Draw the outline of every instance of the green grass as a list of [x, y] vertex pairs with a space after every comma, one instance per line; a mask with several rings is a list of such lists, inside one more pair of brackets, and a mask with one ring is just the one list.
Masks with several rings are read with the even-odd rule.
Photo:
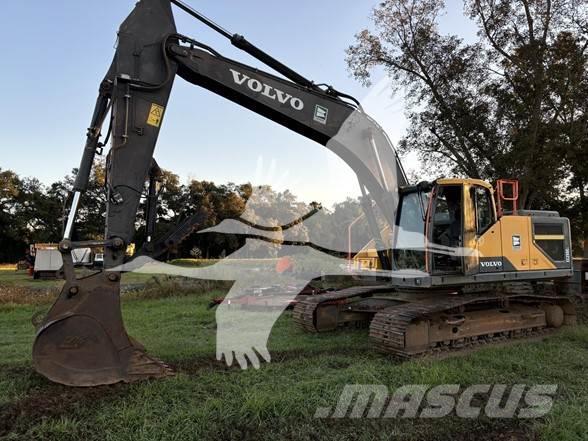
[[55, 280], [35, 280], [24, 271], [18, 271], [12, 270], [8, 271], [4, 270], [0, 272], [0, 287], [22, 287], [35, 289], [36, 288], [44, 288], [60, 286], [63, 282]]
[[[50, 288], [60, 288], [63, 284], [63, 280], [35, 280], [24, 271], [16, 271], [12, 270], [8, 271], [4, 271], [0, 270], [0, 289], [8, 287], [15, 287], [31, 289]], [[122, 280], [123, 284], [127, 283], [144, 283], [153, 277], [151, 274], [129, 273], [124, 275]]]
[[[381, 440], [465, 439], [480, 440], [509, 439], [588, 440], [588, 327], [584, 325], [567, 329], [541, 342], [483, 349], [473, 354], [442, 360], [427, 360], [399, 363], [370, 349], [366, 331], [346, 331], [317, 335], [305, 334], [294, 326], [290, 313], [285, 313], [275, 326], [270, 342], [273, 361], [258, 371], [226, 367], [215, 360], [215, 312], [206, 309], [207, 302], [218, 293], [153, 299], [128, 299], [122, 303], [128, 332], [146, 345], [150, 352], [175, 366], [178, 373], [171, 379], [93, 389], [67, 388], [52, 384], [32, 372], [30, 350], [34, 334], [29, 318], [43, 306], [17, 305], [5, 306], [0, 312], [0, 434], [6, 439], [84, 440], [270, 440], [292, 439]], [[481, 383], [524, 384], [559, 384], [559, 389], [553, 412], [542, 420], [492, 420], [485, 417], [469, 420], [448, 417], [441, 420], [366, 419], [318, 420], [312, 417], [318, 406], [334, 406], [345, 384], [385, 384], [392, 390], [404, 384], [460, 384], [464, 386]]]
[[[230, 287], [229, 283], [201, 280], [172, 277], [164, 275], [155, 275], [135, 273], [128, 273], [123, 275], [121, 282], [122, 290], [130, 298], [157, 298], [184, 295], [191, 295], [195, 292], [207, 292], [219, 288], [223, 289]], [[44, 305], [52, 303], [64, 284], [64, 280], [35, 280], [25, 272], [0, 272], [0, 311], [18, 305]], [[78, 277], [92, 273], [87, 270], [78, 270]]]

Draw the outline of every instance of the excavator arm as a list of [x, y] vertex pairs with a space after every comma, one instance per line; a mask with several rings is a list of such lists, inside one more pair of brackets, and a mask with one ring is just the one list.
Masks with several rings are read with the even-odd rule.
[[[33, 358], [36, 370], [55, 382], [78, 386], [90, 386], [166, 376], [170, 372], [163, 363], [146, 354], [145, 349], [125, 332], [120, 309], [120, 274], [110, 270], [124, 263], [126, 246], [132, 241], [135, 231], [135, 219], [145, 183], [153, 163], [153, 155], [176, 76], [219, 95], [325, 146], [345, 161], [356, 172], [363, 195], [376, 205], [389, 225], [394, 225], [399, 186], [408, 184], [400, 162], [386, 134], [362, 109], [358, 102], [330, 87], [316, 85], [254, 46], [241, 36], [230, 34], [179, 0], [141, 0], [120, 27], [115, 58], [103, 81], [74, 188], [74, 196], [63, 240], [59, 246], [64, 258], [65, 285], [61, 294], [39, 327], [33, 350]], [[110, 126], [107, 137], [112, 141], [107, 163], [108, 202], [105, 241], [71, 242], [76, 209], [87, 186], [95, 154], [106, 144], [100, 142], [103, 124], [110, 112]], [[235, 45], [266, 64], [284, 77], [274, 75], [224, 57], [210, 47], [177, 33], [172, 8], [172, 3], [227, 37]], [[88, 246], [103, 246], [105, 251], [105, 271], [77, 280], [70, 257], [72, 249]], [[381, 241], [371, 203], [363, 203], [376, 241]], [[385, 268], [389, 268], [388, 254], [381, 251], [380, 257]]]

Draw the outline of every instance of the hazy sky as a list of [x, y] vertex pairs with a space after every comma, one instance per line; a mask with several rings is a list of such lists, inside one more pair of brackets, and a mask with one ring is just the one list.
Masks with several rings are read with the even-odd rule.
[[[3, 61], [1, 74], [2, 102], [0, 106], [0, 168], [13, 170], [23, 176], [36, 177], [46, 184], [60, 179], [78, 165], [99, 84], [113, 57], [116, 29], [135, 4], [135, 0], [19, 0], [4, 2], [0, 30], [0, 51]], [[178, 174], [185, 183], [190, 178], [213, 180], [218, 183], [251, 181], [255, 184], [272, 184], [279, 189], [289, 188], [303, 200], [315, 200], [328, 204], [357, 194], [354, 174], [335, 155], [311, 141], [205, 90], [178, 80], [174, 88], [155, 156], [161, 166]], [[344, 51], [353, 41], [354, 34], [369, 25], [369, 14], [376, 1], [340, 0], [299, 0], [295, 2], [258, 0], [236, 2], [224, 0], [187, 0], [193, 7], [216, 21], [231, 32], [241, 34], [276, 58], [318, 83], [328, 83], [362, 100], [367, 110], [386, 128], [393, 142], [397, 141], [405, 129], [402, 96], [393, 98], [384, 88], [368, 90], [351, 78], [346, 68]], [[179, 32], [211, 45], [222, 54], [254, 66], [263, 67], [260, 63], [231, 46], [229, 42], [174, 7]], [[441, 20], [442, 29], [472, 38], [476, 29], [462, 14], [462, 1], [449, 0], [447, 13]]]

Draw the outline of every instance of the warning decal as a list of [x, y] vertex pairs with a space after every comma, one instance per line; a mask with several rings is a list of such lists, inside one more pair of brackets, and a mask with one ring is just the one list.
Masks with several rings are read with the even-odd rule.
[[152, 103], [151, 107], [147, 121], [147, 125], [148, 124], [155, 127], [160, 127], [164, 112], [165, 108], [162, 106]]

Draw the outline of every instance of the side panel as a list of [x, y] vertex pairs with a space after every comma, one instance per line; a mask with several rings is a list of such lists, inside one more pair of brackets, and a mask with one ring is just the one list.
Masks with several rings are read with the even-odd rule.
[[478, 240], [479, 262], [479, 272], [482, 273], [499, 272], [503, 271], [504, 266], [502, 244], [502, 222], [498, 221], [487, 230]]
[[480, 265], [480, 273], [490, 273], [514, 271], [525, 271], [529, 270], [540, 271], [571, 268], [571, 248], [569, 223], [567, 219], [558, 217], [518, 216], [504, 216], [479, 238]]
[[531, 216], [533, 239], [531, 245], [531, 268], [537, 270], [557, 268], [572, 268], [571, 247], [571, 238], [569, 222], [568, 218], [540, 216]]
[[531, 237], [530, 218], [526, 216], [503, 216], [500, 221], [502, 225], [501, 238], [504, 261], [504, 271], [526, 271], [530, 270], [530, 257]]

